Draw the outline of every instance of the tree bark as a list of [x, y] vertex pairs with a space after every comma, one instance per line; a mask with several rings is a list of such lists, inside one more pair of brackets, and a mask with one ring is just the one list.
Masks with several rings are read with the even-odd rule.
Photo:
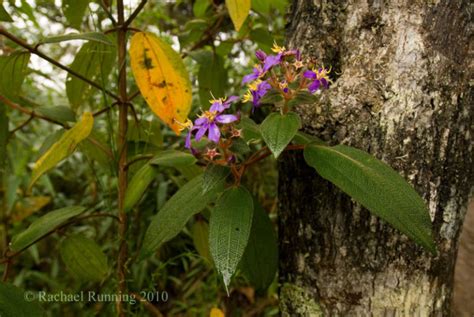
[[332, 66], [333, 83], [330, 89], [322, 93], [320, 104], [300, 106], [297, 110], [301, 115], [305, 131], [334, 144], [343, 143], [369, 152], [390, 165], [409, 181], [429, 206], [438, 255], [432, 256], [402, 234], [374, 216], [321, 177], [305, 164], [302, 155], [285, 154], [279, 162], [281, 310], [283, 316], [450, 316], [454, 268], [459, 236], [474, 178], [472, 136], [474, 132], [474, 94], [469, 82], [472, 66], [469, 56], [470, 27], [469, 2], [444, 0], [352, 1], [297, 0], [292, 3], [288, 28], [288, 47], [301, 49], [303, 53], [316, 58], [327, 66]]

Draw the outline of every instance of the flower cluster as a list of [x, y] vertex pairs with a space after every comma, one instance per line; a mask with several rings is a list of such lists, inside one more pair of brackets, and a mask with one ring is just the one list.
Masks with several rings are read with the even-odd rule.
[[[279, 92], [286, 101], [291, 100], [298, 91], [302, 90], [306, 90], [313, 93], [324, 88], [328, 88], [330, 80], [328, 76], [331, 71], [323, 67], [314, 68], [314, 63], [309, 61], [305, 63], [299, 50], [288, 50], [275, 44], [272, 50], [275, 54], [269, 55], [259, 49], [256, 53], [256, 56], [259, 61], [254, 67], [251, 73], [245, 76], [242, 81], [242, 85], [247, 84], [248, 88], [247, 93], [244, 95], [243, 102], [252, 102], [252, 110], [261, 106], [261, 100], [271, 88]], [[303, 72], [306, 63], [309, 67]]]
[[[255, 55], [259, 62], [253, 67], [252, 72], [243, 78], [242, 85], [247, 85], [247, 92], [242, 99], [242, 103], [251, 102], [252, 112], [264, 103], [269, 103], [268, 99], [261, 101], [271, 91], [282, 98], [278, 100], [284, 100], [283, 113], [286, 113], [291, 105], [290, 100], [296, 98], [297, 94], [303, 92], [309, 95], [328, 88], [330, 81], [329, 76], [330, 70], [323, 67], [317, 67], [315, 62], [311, 60], [304, 60], [299, 50], [288, 50], [275, 44], [272, 49], [274, 54], [268, 54], [258, 49]], [[211, 161], [215, 164], [227, 164], [236, 162], [236, 156], [232, 149], [233, 145], [241, 135], [241, 131], [235, 127], [240, 119], [240, 113], [225, 113], [230, 109], [231, 105], [240, 99], [236, 95], [231, 97], [210, 100], [211, 105], [209, 109], [202, 112], [193, 123], [190, 119], [181, 127], [188, 130], [184, 146], [195, 155]], [[204, 149], [198, 144], [201, 139], [206, 136], [208, 141]], [[197, 143], [192, 144], [193, 137]]]
[[[240, 114], [226, 114], [224, 113], [233, 103], [239, 99], [237, 96], [230, 96], [232, 97], [210, 100], [211, 105], [209, 110], [203, 111], [194, 122], [188, 120], [187, 123], [183, 124], [183, 129], [188, 128], [188, 131], [185, 142], [185, 147], [191, 150], [195, 155], [197, 152], [192, 146], [191, 140], [194, 134], [194, 138], [198, 143], [202, 138], [203, 136], [207, 135], [207, 139], [217, 145], [221, 141], [222, 132], [226, 132], [222, 127], [239, 120]], [[220, 154], [213, 148], [208, 148], [207, 155], [211, 160]], [[232, 126], [231, 133], [231, 137], [236, 135], [235, 129]]]

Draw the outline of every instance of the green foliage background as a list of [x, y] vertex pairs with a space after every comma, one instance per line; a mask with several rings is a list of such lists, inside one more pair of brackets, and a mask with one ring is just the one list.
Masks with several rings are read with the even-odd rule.
[[[0, 112], [1, 244], [3, 254], [14, 235], [24, 231], [32, 222], [51, 211], [64, 207], [79, 205], [95, 212], [114, 214], [117, 209], [117, 185], [116, 162], [104, 155], [104, 149], [117, 156], [117, 112], [112, 109], [96, 117], [92, 136], [96, 142], [84, 142], [73, 155], [53, 170], [41, 177], [31, 193], [26, 192], [33, 164], [65, 131], [62, 127], [11, 109], [0, 102]], [[200, 172], [193, 168], [176, 168], [157, 167], [156, 176], [138, 206], [131, 211], [128, 239], [130, 254], [128, 284], [131, 292], [168, 292], [167, 302], [153, 297], [151, 301], [165, 316], [207, 316], [212, 307], [220, 307], [230, 316], [277, 316], [276, 281], [268, 290], [256, 292], [241, 274], [236, 277], [228, 298], [221, 281], [210, 262], [198, 233], [207, 222], [206, 216], [195, 216], [182, 233], [162, 246], [156, 254], [142, 261], [136, 259], [151, 218], [177, 189]], [[174, 1], [150, 1], [131, 26], [163, 36], [183, 55], [192, 80], [194, 92], [193, 110], [209, 107], [210, 91], [217, 97], [243, 92], [239, 81], [254, 63], [253, 53], [257, 47], [269, 52], [274, 40], [282, 44], [287, 1], [253, 0], [251, 14], [237, 34], [234, 30], [223, 1], [180, 0]], [[117, 283], [114, 260], [117, 253], [117, 230], [113, 217], [89, 217], [60, 228], [13, 259], [4, 280], [29, 291], [76, 293], [89, 290], [99, 293], [115, 293]], [[102, 32], [113, 28], [103, 7], [108, 1], [26, 1], [3, 1], [3, 6], [15, 23], [3, 23], [2, 27], [33, 46], [38, 43], [41, 52], [81, 73], [111, 92], [117, 91], [116, 47], [105, 43], [115, 43], [113, 32], [91, 41], [63, 41], [47, 38], [77, 32], [83, 33]], [[24, 108], [70, 126], [86, 111], [95, 112], [113, 106], [113, 100], [105, 92], [86, 85], [33, 54], [25, 71], [25, 79], [18, 94], [11, 99]], [[132, 102], [133, 109], [127, 139], [130, 159], [138, 154], [154, 154], [162, 150], [182, 147], [182, 141], [161, 124], [152, 114], [142, 98], [138, 96]], [[78, 235], [96, 242], [108, 260], [108, 268], [100, 281], [89, 281], [66, 267], [67, 257], [60, 250], [76, 244], [66, 241]], [[250, 188], [274, 219], [276, 205], [276, 171], [273, 161], [267, 160], [247, 174], [252, 175]], [[42, 306], [48, 316], [66, 316], [115, 315], [114, 303], [78, 303], [42, 302]], [[0, 53], [6, 55], [23, 48], [1, 36]], [[128, 306], [129, 313], [140, 316], [150, 314], [145, 306], [138, 303]], [[17, 78], [18, 73], [1, 73], [2, 87]], [[127, 74], [128, 93], [137, 91], [132, 74]], [[144, 163], [136, 163], [129, 170], [130, 179]], [[138, 4], [125, 2], [126, 17]], [[9, 95], [14, 92], [0, 90], [1, 94]]]

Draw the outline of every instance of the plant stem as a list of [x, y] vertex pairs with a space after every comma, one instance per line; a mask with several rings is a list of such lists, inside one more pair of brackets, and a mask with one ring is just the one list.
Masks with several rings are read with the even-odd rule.
[[111, 92], [102, 87], [95, 82], [85, 77], [73, 70], [41, 52], [37, 48], [30, 45], [21, 39], [10, 33], [0, 26], [0, 33], [12, 41], [28, 50], [29, 52], [38, 56], [44, 59], [50, 63], [64, 70], [70, 74], [78, 78], [92, 86], [104, 92], [108, 95], [117, 100], [120, 98]]
[[[118, 196], [119, 226], [118, 230], [120, 243], [117, 264], [118, 293], [123, 294], [127, 293], [126, 276], [126, 265], [128, 254], [128, 248], [126, 240], [127, 227], [127, 216], [124, 210], [124, 202], [127, 185], [127, 148], [126, 137], [128, 125], [127, 112], [128, 114], [126, 77], [126, 28], [122, 28], [118, 30], [117, 38], [119, 74], [118, 79], [118, 88], [120, 97], [118, 106], [119, 110], [118, 155], [119, 153], [118, 169]], [[118, 25], [124, 26], [124, 9], [123, 0], [117, 0], [117, 7]], [[116, 303], [118, 317], [125, 317], [125, 313], [122, 301], [118, 300]]]

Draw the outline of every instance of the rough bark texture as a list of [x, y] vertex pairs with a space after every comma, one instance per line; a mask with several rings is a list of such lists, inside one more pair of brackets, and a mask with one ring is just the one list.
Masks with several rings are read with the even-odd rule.
[[293, 1], [288, 28], [288, 47], [301, 49], [306, 54], [317, 58], [326, 65], [331, 65], [334, 83], [323, 95], [321, 105], [306, 105], [299, 108], [306, 132], [316, 135], [332, 144], [341, 143], [365, 150], [388, 163], [408, 180], [428, 203], [433, 223], [433, 230], [439, 253], [435, 258], [423, 250], [405, 236], [371, 215], [305, 165], [303, 157], [286, 154], [280, 162], [280, 204], [281, 307], [283, 316], [316, 316], [322, 314], [330, 316], [450, 316], [454, 268], [460, 229], [474, 181], [472, 135], [474, 131], [473, 91], [469, 83], [472, 67], [469, 49], [471, 31], [468, 1], [428, 1], [424, 0], [376, 1], [347, 1], [299, 0]]

